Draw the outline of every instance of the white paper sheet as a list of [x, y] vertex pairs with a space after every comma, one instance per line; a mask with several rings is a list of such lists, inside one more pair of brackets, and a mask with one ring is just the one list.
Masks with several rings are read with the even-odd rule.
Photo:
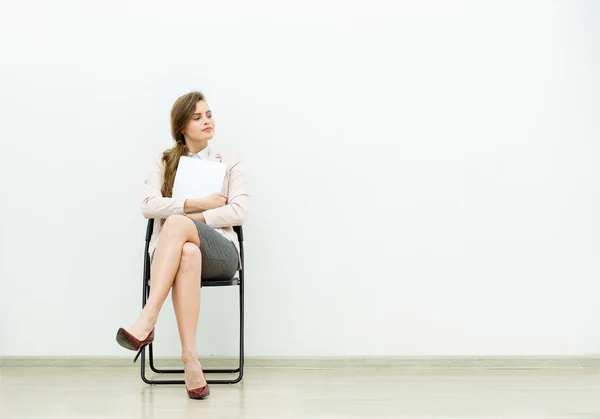
[[227, 167], [225, 163], [199, 159], [185, 156], [181, 156], [175, 178], [172, 198], [199, 198], [207, 196], [213, 193], [221, 193]]

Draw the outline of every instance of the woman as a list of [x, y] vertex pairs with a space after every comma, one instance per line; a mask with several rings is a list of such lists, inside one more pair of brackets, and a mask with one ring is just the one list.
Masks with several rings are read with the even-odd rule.
[[[234, 158], [214, 151], [208, 143], [214, 137], [215, 125], [213, 117], [203, 94], [199, 92], [191, 92], [177, 99], [171, 110], [171, 131], [176, 144], [156, 159], [155, 164], [145, 182], [146, 188], [142, 206], [143, 217], [156, 219], [154, 230], [150, 243], [151, 265], [151, 284], [149, 298], [139, 317], [128, 329], [120, 328], [117, 333], [117, 342], [125, 348], [138, 351], [134, 363], [143, 348], [154, 340], [154, 329], [159, 313], [170, 289], [182, 346], [182, 360], [184, 364], [186, 389], [190, 398], [199, 399], [208, 396], [210, 392], [198, 359], [196, 336], [200, 304], [201, 279], [231, 279], [241, 267], [238, 238], [232, 227], [244, 223], [248, 199], [244, 172], [241, 163]], [[191, 199], [173, 199], [172, 192], [176, 172], [181, 155], [225, 163], [227, 167], [222, 193]]]

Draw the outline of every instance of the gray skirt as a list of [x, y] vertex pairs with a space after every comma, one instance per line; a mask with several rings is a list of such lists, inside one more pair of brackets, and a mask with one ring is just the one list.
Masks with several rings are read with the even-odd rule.
[[[192, 219], [198, 231], [200, 244], [200, 249], [202, 256], [202, 263], [201, 278], [208, 280], [215, 279], [227, 280], [233, 278], [238, 270], [238, 252], [233, 242], [221, 235], [211, 227], [199, 221]], [[154, 251], [151, 258], [154, 258]]]

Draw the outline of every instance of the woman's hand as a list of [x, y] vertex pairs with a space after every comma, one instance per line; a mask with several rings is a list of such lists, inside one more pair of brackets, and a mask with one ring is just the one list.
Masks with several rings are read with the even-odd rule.
[[219, 193], [214, 193], [206, 197], [201, 198], [203, 206], [203, 210], [208, 210], [212, 209], [219, 208], [226, 205], [227, 201], [227, 196], [223, 194]]

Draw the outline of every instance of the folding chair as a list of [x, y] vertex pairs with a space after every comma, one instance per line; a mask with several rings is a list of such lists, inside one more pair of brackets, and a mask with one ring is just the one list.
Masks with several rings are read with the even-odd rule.
[[[242, 267], [237, 276], [229, 280], [202, 280], [202, 287], [212, 287], [235, 286], [239, 286], [239, 316], [240, 320], [239, 331], [240, 335], [239, 342], [239, 363], [237, 368], [233, 369], [219, 369], [203, 370], [206, 374], [217, 373], [226, 373], [237, 374], [236, 378], [228, 380], [207, 380], [207, 384], [234, 384], [240, 382], [243, 376], [244, 354], [244, 270], [243, 231], [241, 226], [237, 226], [233, 228], [237, 234], [240, 246], [240, 254]], [[146, 232], [144, 260], [142, 301], [142, 308], [144, 307], [149, 296], [150, 286], [150, 265], [149, 246], [154, 224], [154, 219], [149, 219]], [[156, 380], [146, 378], [145, 372], [145, 353], [146, 349], [144, 348], [141, 354], [141, 377], [144, 382], [148, 384], [185, 384], [184, 380]], [[146, 346], [149, 350], [149, 365], [151, 370], [158, 374], [183, 374], [185, 370], [163, 370], [159, 369], [154, 366], [153, 350], [153, 343]]]

